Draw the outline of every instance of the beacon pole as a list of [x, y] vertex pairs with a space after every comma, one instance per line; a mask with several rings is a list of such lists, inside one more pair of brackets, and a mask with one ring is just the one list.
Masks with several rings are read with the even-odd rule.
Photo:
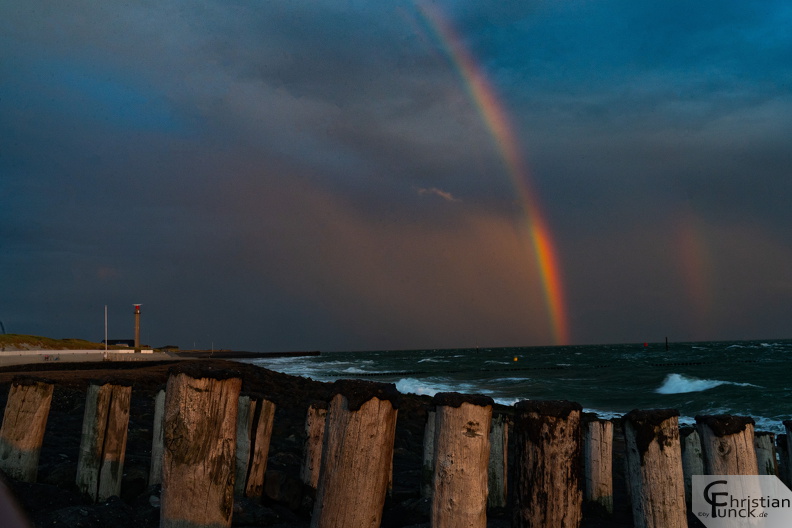
[[140, 304], [134, 304], [135, 327], [134, 330], [134, 341], [135, 353], [141, 353], [140, 332]]

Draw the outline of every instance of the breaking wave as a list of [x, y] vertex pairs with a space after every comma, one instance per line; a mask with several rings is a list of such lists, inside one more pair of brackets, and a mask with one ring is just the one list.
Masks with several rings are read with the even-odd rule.
[[723, 385], [729, 385], [749, 387], [758, 387], [749, 383], [742, 383], [718, 380], [702, 379], [675, 373], [672, 373], [667, 375], [660, 387], [655, 390], [656, 393], [663, 394], [676, 394], [705, 391]]

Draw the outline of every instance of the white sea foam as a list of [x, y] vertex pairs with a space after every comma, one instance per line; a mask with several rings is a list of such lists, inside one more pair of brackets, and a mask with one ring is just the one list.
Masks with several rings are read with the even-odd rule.
[[413, 378], [404, 378], [396, 382], [396, 387], [399, 392], [407, 394], [412, 394], [433, 396], [439, 392], [447, 392], [452, 390], [451, 386], [440, 384], [432, 384]]
[[443, 362], [447, 362], [447, 360], [432, 358], [426, 358], [418, 361], [418, 363], [432, 362], [436, 362], [438, 363]]
[[661, 386], [655, 390], [656, 393], [663, 394], [677, 394], [703, 391], [723, 385], [730, 385], [748, 387], [758, 387], [749, 383], [742, 383], [718, 380], [702, 379], [675, 373], [672, 373], [667, 375]]
[[354, 367], [349, 367], [347, 368], [342, 370], [341, 372], [353, 374], [358, 373], [364, 373], [368, 372], [368, 371]]
[[440, 392], [458, 392], [464, 394], [487, 394], [487, 390], [482, 390], [474, 384], [454, 382], [447, 383], [434, 379], [420, 380], [413, 378], [402, 378], [395, 383], [397, 390], [402, 393], [433, 396]]

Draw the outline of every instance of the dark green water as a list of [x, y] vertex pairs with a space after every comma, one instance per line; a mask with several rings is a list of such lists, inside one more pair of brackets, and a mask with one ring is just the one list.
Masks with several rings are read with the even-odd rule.
[[586, 409], [607, 417], [621, 415], [635, 408], [676, 408], [682, 415], [681, 422], [691, 422], [694, 415], [724, 413], [752, 416], [757, 423], [757, 430], [783, 431], [781, 421], [792, 417], [792, 340], [670, 343], [667, 351], [665, 344], [638, 344], [513, 348], [352, 352], [330, 352], [316, 357], [255, 360], [256, 364], [274, 370], [325, 381], [346, 378], [361, 378], [394, 383], [401, 392], [425, 394], [447, 391], [489, 395], [500, 403], [511, 404], [524, 399], [564, 399], [578, 402]]

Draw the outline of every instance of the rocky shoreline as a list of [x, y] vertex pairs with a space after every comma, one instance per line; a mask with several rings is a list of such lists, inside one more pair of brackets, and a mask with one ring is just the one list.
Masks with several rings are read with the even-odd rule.
[[[28, 484], [4, 479], [34, 527], [83, 527], [153, 528], [159, 525], [159, 488], [147, 486], [151, 449], [154, 400], [157, 391], [165, 386], [169, 368], [183, 360], [133, 363], [71, 363], [20, 365], [0, 369], [0, 404], [4, 409], [10, 384], [14, 376], [24, 374], [47, 378], [56, 384], [41, 453], [37, 484]], [[265, 486], [266, 497], [260, 502], [243, 499], [235, 504], [233, 526], [307, 527], [310, 523], [311, 491], [298, 480], [305, 436], [304, 428], [306, 413], [311, 402], [328, 400], [332, 385], [274, 372], [249, 364], [214, 359], [197, 361], [203, 365], [238, 371], [243, 381], [242, 392], [262, 394], [277, 405]], [[131, 412], [121, 495], [100, 504], [90, 504], [79, 495], [74, 485], [86, 390], [90, 381], [109, 377], [132, 384]], [[386, 501], [383, 528], [428, 527], [430, 503], [419, 496], [422, 458], [423, 431], [429, 397], [404, 394], [400, 404], [395, 439], [393, 492]], [[605, 518], [587, 511], [582, 526], [590, 528], [632, 526], [632, 521], [620, 474], [621, 443], [615, 445], [615, 511], [613, 517]], [[504, 509], [488, 512], [488, 527], [510, 527], [510, 510]]]

